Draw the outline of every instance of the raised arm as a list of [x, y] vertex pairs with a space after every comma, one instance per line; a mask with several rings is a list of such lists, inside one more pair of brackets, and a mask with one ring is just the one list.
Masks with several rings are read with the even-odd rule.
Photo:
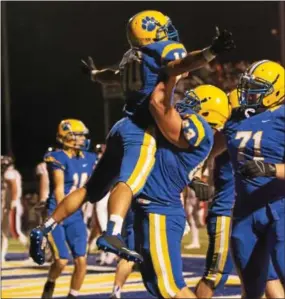
[[182, 120], [179, 114], [171, 104], [172, 91], [176, 83], [176, 77], [170, 77], [167, 83], [161, 82], [157, 85], [152, 93], [149, 105], [149, 109], [161, 132], [168, 141], [175, 145], [179, 147], [184, 148], [189, 147], [186, 141], [181, 134]]
[[204, 66], [212, 60], [219, 54], [226, 51], [229, 51], [235, 48], [235, 45], [231, 33], [225, 30], [220, 33], [218, 28], [216, 26], [216, 35], [213, 40], [212, 44], [208, 47], [202, 50], [194, 51], [187, 54], [184, 58], [169, 62], [165, 68], [165, 72], [170, 76], [176, 76], [186, 72], [192, 71], [200, 68]]
[[205, 136], [204, 126], [195, 114], [187, 115], [182, 117], [171, 104], [173, 89], [177, 79], [171, 76], [166, 83], [162, 82], [159, 83], [154, 90], [151, 96], [149, 107], [151, 113], [155, 121], [161, 132], [167, 140], [176, 146], [180, 148], [184, 148], [195, 147], [199, 146]]
[[84, 73], [90, 74], [92, 82], [93, 81], [95, 81], [100, 83], [103, 84], [120, 83], [120, 74], [119, 70], [111, 69], [112, 68], [107, 68], [100, 70], [97, 69], [91, 57], [90, 58], [89, 56], [87, 61], [81, 60], [82, 65], [82, 69]]

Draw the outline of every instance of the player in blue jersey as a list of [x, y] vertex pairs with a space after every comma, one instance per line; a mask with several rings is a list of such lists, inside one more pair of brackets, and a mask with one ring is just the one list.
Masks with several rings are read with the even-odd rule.
[[[46, 205], [49, 216], [65, 196], [74, 190], [84, 185], [86, 181], [93, 171], [96, 160], [96, 153], [87, 152], [89, 141], [85, 138], [89, 131], [81, 121], [73, 119], [65, 119], [59, 124], [57, 136], [57, 141], [63, 146], [46, 154], [43, 160], [47, 163], [50, 185], [50, 190]], [[76, 212], [55, 227], [48, 235], [48, 240], [53, 252], [54, 260], [49, 270], [48, 278], [43, 291], [42, 298], [52, 298], [56, 280], [60, 275], [67, 264], [70, 256], [69, 249], [74, 260], [74, 271], [72, 276], [68, 298], [75, 298], [78, 294], [84, 279], [86, 271], [87, 228], [84, 222], [82, 210], [79, 208]], [[37, 238], [31, 238], [31, 247], [35, 241]], [[32, 249], [30, 255], [34, 258]]]
[[[195, 298], [195, 296], [186, 285], [183, 277], [181, 251], [181, 243], [185, 225], [185, 212], [179, 195], [187, 185], [197, 182], [192, 180], [197, 170], [208, 156], [213, 143], [213, 131], [222, 126], [229, 116], [230, 111], [226, 94], [214, 86], [202, 85], [187, 93], [187, 97], [177, 103], [175, 108], [170, 104], [171, 92], [171, 85], [165, 87], [165, 83], [159, 83], [152, 96], [150, 109], [161, 131], [157, 133], [157, 145], [156, 160], [154, 168], [147, 181], [141, 194], [136, 198], [135, 213], [135, 222], [134, 226], [136, 242], [136, 249], [143, 255], [144, 263], [140, 265], [142, 275], [145, 286], [152, 295], [159, 298]], [[196, 101], [201, 105], [196, 111], [191, 109]]]
[[121, 81], [126, 99], [126, 104], [124, 109], [126, 117], [122, 119], [114, 125], [107, 137], [107, 148], [93, 175], [84, 188], [78, 189], [67, 201], [63, 201], [62, 205], [67, 204], [57, 210], [52, 216], [53, 223], [58, 222], [76, 209], [81, 205], [87, 192], [93, 201], [99, 200], [111, 189], [109, 204], [109, 219], [106, 232], [97, 241], [98, 247], [104, 250], [113, 252], [130, 260], [142, 261], [141, 256], [127, 249], [120, 235], [123, 221], [133, 199], [141, 191], [155, 163], [156, 141], [154, 134], [154, 123], [148, 109], [150, 95], [158, 82], [164, 81], [170, 76], [176, 76], [201, 67], [213, 59], [217, 54], [234, 49], [234, 43], [230, 33], [226, 31], [217, 34], [213, 41], [212, 45], [203, 50], [187, 53], [184, 47], [179, 41], [178, 33], [167, 16], [157, 11], [148, 10], [139, 13], [130, 19], [127, 28], [127, 35], [131, 48], [124, 56], [120, 64], [119, 70], [96, 70], [91, 63], [85, 65], [93, 80], [103, 83], [114, 81]]
[[[238, 89], [241, 107], [233, 110], [231, 118], [226, 124], [224, 132], [226, 136], [227, 144], [235, 174], [235, 181], [236, 199], [233, 214], [233, 222], [231, 244], [234, 261], [241, 279], [244, 298], [261, 298], [265, 289], [271, 257], [276, 271], [284, 286], [284, 255], [284, 211], [285, 191], [282, 172], [285, 159], [285, 125], [284, 90], [284, 68], [278, 64], [264, 59], [253, 64], [241, 77]], [[262, 161], [261, 171], [267, 166], [266, 176], [249, 177], [246, 175], [252, 171], [252, 163], [259, 166], [259, 162], [247, 162], [252, 161]]]
[[[212, 298], [214, 291], [218, 288], [223, 286], [227, 280], [233, 268], [232, 258], [230, 252], [231, 220], [232, 210], [235, 198], [234, 177], [233, 170], [228, 151], [225, 151], [217, 156], [214, 161], [213, 178], [215, 189], [215, 194], [211, 205], [208, 211], [207, 222], [207, 230], [209, 238], [209, 243], [207, 252], [205, 270], [202, 278], [196, 288], [196, 296], [199, 298]], [[277, 275], [271, 263], [268, 275], [265, 293], [267, 298], [284, 298], [284, 293]], [[229, 100], [233, 98], [232, 94], [237, 94], [235, 89], [230, 95]], [[211, 159], [211, 155], [210, 153], [209, 159]]]

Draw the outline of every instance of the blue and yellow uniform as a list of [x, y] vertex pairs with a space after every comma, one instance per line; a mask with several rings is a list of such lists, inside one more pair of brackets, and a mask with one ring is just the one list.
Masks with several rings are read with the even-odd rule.
[[[80, 156], [70, 156], [65, 150], [55, 150], [57, 151], [50, 152], [45, 155], [44, 160], [47, 164], [50, 180], [50, 193], [47, 202], [47, 206], [48, 214], [50, 215], [56, 207], [57, 203], [54, 192], [54, 186], [52, 174], [54, 170], [62, 170], [64, 173], [64, 194], [66, 195], [72, 192], [79, 187], [83, 186], [92, 173], [96, 162], [96, 154], [88, 152], [80, 152]], [[83, 219], [83, 211], [80, 209], [67, 218], [60, 224], [58, 224], [52, 232], [48, 235], [48, 239], [51, 245], [55, 258], [65, 259], [69, 259], [69, 251], [67, 246], [68, 245], [74, 258], [81, 256], [85, 256], [87, 244], [87, 229]]]
[[202, 279], [214, 289], [217, 288], [225, 283], [233, 267], [232, 261], [229, 248], [230, 244], [231, 219], [231, 215], [235, 197], [233, 169], [229, 158], [229, 154], [226, 150], [225, 152], [216, 157], [214, 167], [213, 176], [215, 191], [214, 197], [208, 212], [207, 221], [207, 229], [209, 240], [209, 242], [207, 254], [205, 271]]
[[125, 54], [120, 65], [120, 70], [126, 103], [124, 110], [126, 117], [117, 122], [112, 128], [107, 137], [106, 150], [91, 178], [88, 182], [86, 187], [92, 201], [100, 200], [116, 182], [124, 182], [129, 186], [135, 197], [142, 189], [152, 169], [155, 162], [156, 142], [154, 124], [149, 112], [148, 108], [150, 96], [157, 83], [166, 79], [162, 67], [170, 61], [180, 58], [186, 55], [186, 51], [183, 45], [180, 43], [168, 40], [154, 43], [137, 49], [133, 48]]
[[180, 194], [183, 190], [191, 181], [196, 169], [207, 157], [211, 149], [213, 142], [213, 135], [212, 130], [206, 121], [200, 116], [190, 110], [189, 109], [188, 113], [181, 115], [183, 119], [183, 133], [190, 147], [184, 149], [178, 148], [171, 144], [163, 137], [161, 133], [157, 133], [157, 140], [158, 148], [156, 154], [156, 162], [154, 168], [147, 181], [143, 190], [138, 198], [136, 198], [135, 215], [135, 222], [134, 226], [135, 232], [136, 250], [144, 257], [144, 262], [141, 266], [141, 271], [144, 283], [146, 287], [153, 296], [166, 298], [173, 297], [186, 285], [184, 280], [182, 271], [181, 242], [185, 226], [185, 214], [180, 197]]
[[[285, 193], [284, 182], [272, 177], [267, 177], [245, 178], [239, 171], [240, 166], [247, 160], [258, 159], [268, 163], [285, 163], [285, 104], [253, 115], [254, 109], [238, 109], [234, 110], [232, 117], [227, 123], [224, 130], [227, 140], [228, 149], [235, 174], [235, 181], [236, 199], [233, 212], [232, 245], [233, 258], [241, 276], [247, 296], [251, 298], [257, 297], [262, 295], [264, 291], [269, 267], [270, 255], [272, 259], [273, 264], [279, 276], [284, 278], [285, 265], [284, 256], [284, 209]], [[258, 277], [253, 273], [259, 273]]]

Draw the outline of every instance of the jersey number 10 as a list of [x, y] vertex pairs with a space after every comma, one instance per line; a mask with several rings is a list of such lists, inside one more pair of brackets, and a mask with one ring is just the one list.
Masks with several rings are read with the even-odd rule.
[[82, 173], [79, 179], [79, 174], [77, 173], [76, 172], [73, 176], [73, 185], [70, 190], [69, 193], [71, 193], [77, 189], [83, 187], [85, 184], [88, 178], [88, 173]]
[[[143, 71], [142, 58], [142, 54], [140, 51], [136, 51], [134, 56], [124, 65], [123, 73], [122, 77], [123, 89], [124, 92], [129, 91], [137, 91], [141, 89], [143, 85]], [[173, 52], [174, 60], [176, 60], [181, 59], [185, 57], [187, 53], [183, 52]]]

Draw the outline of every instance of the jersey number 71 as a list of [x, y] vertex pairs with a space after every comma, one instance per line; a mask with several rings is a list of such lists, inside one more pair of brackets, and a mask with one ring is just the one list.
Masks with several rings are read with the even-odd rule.
[[246, 146], [250, 140], [252, 138], [254, 142], [254, 146], [253, 150], [254, 150], [253, 160], [264, 160], [264, 157], [261, 156], [261, 141], [263, 133], [263, 131], [256, 131], [258, 132], [254, 133], [251, 131], [238, 131], [236, 135], [235, 139], [238, 140], [240, 139], [241, 141], [238, 148], [238, 161], [244, 161], [246, 156], [245, 152]]

